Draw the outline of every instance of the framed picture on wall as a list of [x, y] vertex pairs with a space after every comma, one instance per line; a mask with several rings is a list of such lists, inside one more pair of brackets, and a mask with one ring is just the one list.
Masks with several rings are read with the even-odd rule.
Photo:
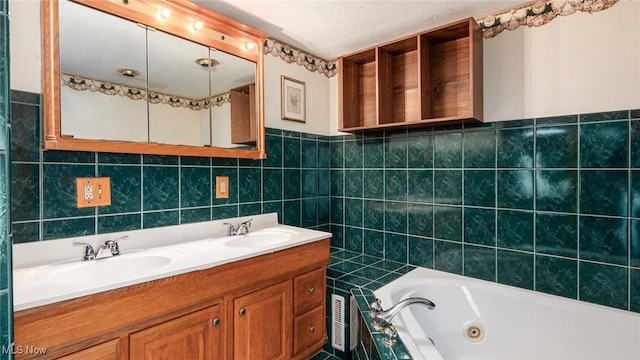
[[306, 123], [306, 87], [305, 83], [285, 76], [281, 76], [281, 118], [284, 120], [288, 120]]

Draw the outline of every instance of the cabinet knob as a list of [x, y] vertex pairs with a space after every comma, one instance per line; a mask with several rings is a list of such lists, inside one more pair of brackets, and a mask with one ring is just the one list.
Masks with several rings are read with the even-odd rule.
[[310, 294], [314, 294], [316, 290], [315, 287], [311, 287], [310, 290], [309, 288]]
[[215, 318], [214, 318], [212, 322], [213, 326], [217, 327], [217, 325], [218, 327], [220, 323], [220, 319], [217, 317]]
[[310, 326], [309, 331], [312, 333], [316, 332], [315, 331], [315, 327], [314, 326]]
[[244, 316], [246, 314], [246, 310], [245, 308], [241, 308], [239, 312], [240, 316]]

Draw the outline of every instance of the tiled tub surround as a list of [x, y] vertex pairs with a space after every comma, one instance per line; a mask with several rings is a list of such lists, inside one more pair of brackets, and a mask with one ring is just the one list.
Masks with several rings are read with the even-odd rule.
[[382, 332], [373, 328], [373, 319], [368, 313], [369, 306], [376, 298], [372, 290], [364, 288], [355, 288], [351, 290], [351, 294], [356, 302], [358, 311], [360, 336], [359, 340], [351, 353], [351, 358], [355, 360], [366, 360], [377, 359], [381, 360], [412, 359], [401, 338], [397, 338], [396, 342], [393, 346], [389, 346], [384, 343], [384, 336]]
[[[349, 299], [354, 289], [361, 289], [365, 292], [369, 289], [376, 289], [396, 279], [414, 269], [415, 266], [381, 258], [343, 249], [338, 247], [332, 247], [330, 264], [327, 270], [327, 325], [329, 340], [324, 349], [342, 359], [347, 359], [354, 355], [350, 352], [351, 323], [349, 325], [350, 314]], [[345, 352], [331, 347], [332, 335], [330, 330], [334, 324], [331, 318], [331, 294], [336, 294], [341, 296], [346, 300], [344, 329], [345, 333]]]
[[[333, 246], [406, 264], [416, 265], [633, 311], [640, 312], [640, 110], [631, 110], [524, 120], [455, 127], [332, 137], [331, 145], [331, 226]], [[366, 277], [350, 282], [355, 285], [370, 279]]]
[[[267, 128], [266, 143], [269, 158], [263, 161], [167, 156], [157, 156], [40, 150], [40, 117], [39, 94], [35, 94], [13, 91], [12, 106], [15, 121], [12, 145], [12, 223], [15, 243], [106, 233], [197, 222], [264, 213], [277, 212], [281, 223], [328, 231], [330, 207], [329, 160], [329, 138], [313, 135]], [[111, 176], [112, 205], [98, 208], [75, 208], [75, 178], [82, 176]], [[230, 176], [229, 199], [215, 199], [215, 176]]]

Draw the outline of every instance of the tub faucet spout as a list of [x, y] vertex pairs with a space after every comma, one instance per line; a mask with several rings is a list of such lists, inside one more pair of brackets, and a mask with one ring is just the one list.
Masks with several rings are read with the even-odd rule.
[[432, 311], [436, 305], [430, 300], [425, 298], [419, 297], [411, 297], [413, 298], [408, 298], [397, 303], [390, 308], [386, 310], [378, 311], [374, 313], [374, 321], [373, 326], [379, 330], [383, 329], [386, 325], [390, 324], [392, 319], [396, 316], [399, 311], [408, 306], [414, 304], [420, 304], [425, 306]]

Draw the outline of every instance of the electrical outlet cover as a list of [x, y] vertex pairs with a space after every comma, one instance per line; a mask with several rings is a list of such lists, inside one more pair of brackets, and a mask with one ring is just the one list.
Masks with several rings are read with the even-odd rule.
[[111, 204], [110, 183], [110, 177], [99, 177], [97, 178], [77, 178], [76, 181], [77, 207], [80, 208], [84, 207], [103, 206]]

